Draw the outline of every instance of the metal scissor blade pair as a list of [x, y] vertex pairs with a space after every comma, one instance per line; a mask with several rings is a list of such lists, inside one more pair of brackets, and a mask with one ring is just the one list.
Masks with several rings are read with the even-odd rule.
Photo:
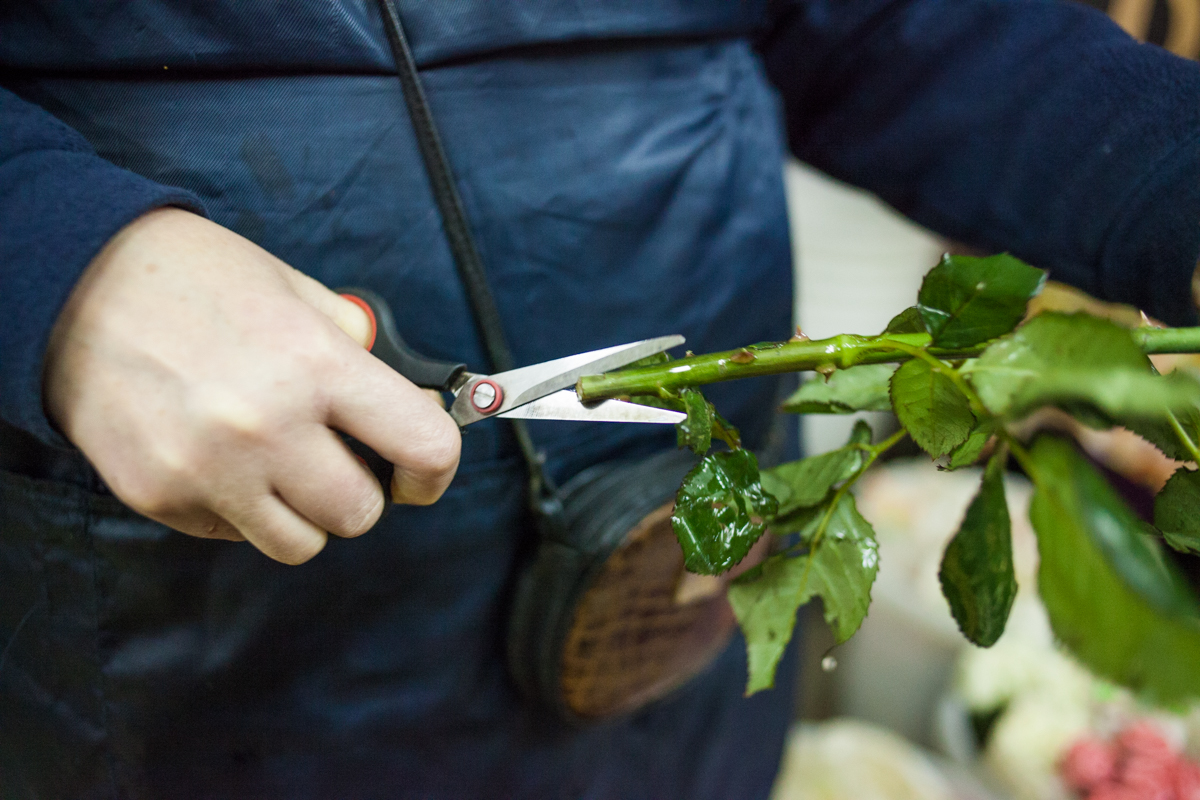
[[593, 404], [583, 404], [574, 391], [569, 389], [563, 389], [498, 415], [505, 418], [590, 421], [595, 422], [629, 422], [671, 424], [682, 421], [687, 415], [681, 412], [612, 399], [600, 401]]
[[458, 391], [450, 412], [460, 427], [493, 416], [517, 417], [512, 411], [545, 399], [542, 405], [529, 410], [527, 418], [608, 421], [675, 422], [681, 418], [678, 413], [656, 409], [635, 404], [624, 404], [639, 410], [621, 409], [616, 401], [585, 405], [570, 391], [552, 400], [545, 398], [573, 385], [582, 375], [597, 374], [616, 369], [683, 343], [683, 336], [674, 335], [651, 339], [574, 355], [489, 376], [470, 376]]

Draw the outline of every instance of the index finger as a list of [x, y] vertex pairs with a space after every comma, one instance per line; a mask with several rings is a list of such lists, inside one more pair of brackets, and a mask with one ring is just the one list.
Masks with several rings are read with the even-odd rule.
[[462, 436], [456, 423], [430, 395], [363, 350], [353, 356], [345, 359], [337, 387], [330, 397], [328, 418], [326, 424], [355, 438], [395, 466], [391, 493], [396, 502], [424, 505], [437, 501], [452, 479], [458, 466]]

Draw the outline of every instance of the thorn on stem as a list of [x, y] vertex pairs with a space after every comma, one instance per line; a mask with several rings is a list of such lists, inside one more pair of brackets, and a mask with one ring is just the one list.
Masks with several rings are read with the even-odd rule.
[[730, 359], [733, 363], [746, 364], [753, 362], [756, 358], [755, 354], [746, 348], [742, 348], [732, 355]]
[[1140, 319], [1140, 327], [1165, 328], [1166, 326], [1161, 323], [1149, 318], [1145, 311], [1139, 309]]

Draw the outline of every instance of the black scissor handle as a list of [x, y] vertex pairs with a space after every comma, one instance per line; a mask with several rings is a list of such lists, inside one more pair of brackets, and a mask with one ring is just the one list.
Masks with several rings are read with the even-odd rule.
[[[367, 350], [417, 386], [449, 392], [466, 368], [464, 364], [431, 359], [411, 350], [397, 331], [391, 310], [382, 297], [372, 291], [357, 287], [345, 287], [337, 290], [343, 297], [360, 306], [367, 314], [372, 325]], [[385, 497], [390, 504], [390, 486], [394, 470], [393, 465], [361, 442], [343, 433], [341, 436], [349, 448], [372, 472], [383, 488]]]
[[360, 306], [369, 316], [373, 328], [367, 350], [419, 387], [449, 392], [466, 368], [465, 364], [427, 358], [411, 349], [403, 340], [396, 328], [394, 318], [386, 302], [377, 294], [369, 290], [357, 287], [345, 287], [337, 290], [343, 297]]

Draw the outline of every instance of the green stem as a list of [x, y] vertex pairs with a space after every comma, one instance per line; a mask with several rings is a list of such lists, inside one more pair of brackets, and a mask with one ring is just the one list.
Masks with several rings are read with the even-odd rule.
[[1031, 455], [1022, 444], [1002, 427], [998, 431], [999, 437], [1008, 448], [1031, 481], [1036, 484], [1039, 482], [1036, 468]]
[[1187, 433], [1180, 423], [1177, 417], [1173, 411], [1167, 410], [1167, 418], [1174, 431], [1182, 444], [1192, 457], [1192, 460], [1200, 464], [1200, 449]]
[[[809, 555], [814, 554], [825, 534], [834, 512], [847, 492], [881, 455], [901, 440], [908, 433], [902, 428], [887, 439], [871, 448], [859, 469], [836, 490], [818, 525], [811, 540], [807, 544]], [[798, 587], [797, 595], [802, 597], [806, 591], [813, 561], [811, 556], [805, 564]]]
[[660, 390], [674, 390], [728, 380], [816, 369], [829, 370], [863, 364], [905, 360], [910, 356], [897, 353], [894, 343], [899, 342], [919, 348], [929, 343], [928, 334], [901, 334], [885, 338], [841, 335], [822, 340], [792, 341], [752, 346], [737, 350], [693, 356], [669, 362], [580, 378], [576, 388], [581, 399], [587, 401], [611, 397], [644, 394], [659, 394]]
[[712, 435], [722, 441], [732, 450], [739, 450], [742, 446], [740, 436], [736, 428], [728, 425], [724, 419], [717, 414], [711, 427]]
[[[575, 388], [583, 401], [643, 394], [658, 394], [660, 390], [675, 390], [717, 382], [758, 376], [810, 370], [828, 371], [857, 365], [906, 361], [913, 357], [912, 351], [920, 350], [935, 358], [962, 359], [979, 355], [988, 344], [953, 350], [930, 347], [928, 333], [867, 336], [844, 334], [820, 340], [791, 341], [752, 346], [735, 350], [695, 356], [659, 364], [582, 377]], [[1200, 328], [1161, 328], [1143, 327], [1131, 330], [1131, 335], [1146, 354], [1200, 352]]]
[[[836, 490], [810, 541], [806, 543], [802, 542], [785, 552], [784, 555], [790, 555], [793, 551], [805, 546], [810, 553], [818, 546], [825, 533], [833, 513], [844, 496], [857, 481], [872, 465], [880, 456], [903, 439], [907, 435], [907, 431], [902, 428], [877, 445], [861, 446], [868, 453], [859, 469]], [[807, 583], [807, 566], [801, 580], [802, 589]]]
[[1132, 329], [1131, 333], [1139, 346], [1146, 354], [1176, 354], [1200, 352], [1200, 327], [1161, 328], [1147, 326]]

